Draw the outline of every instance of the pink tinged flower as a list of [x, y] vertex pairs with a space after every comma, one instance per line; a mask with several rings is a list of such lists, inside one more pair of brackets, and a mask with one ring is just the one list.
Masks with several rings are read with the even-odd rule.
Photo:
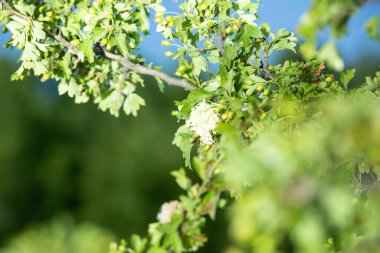
[[173, 215], [176, 213], [179, 207], [180, 203], [177, 201], [171, 201], [165, 203], [161, 206], [160, 211], [157, 216], [158, 221], [162, 223], [170, 223], [172, 220]]

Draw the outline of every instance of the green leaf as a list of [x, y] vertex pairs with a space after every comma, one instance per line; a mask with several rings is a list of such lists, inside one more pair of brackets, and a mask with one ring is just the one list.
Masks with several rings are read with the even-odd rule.
[[260, 76], [252, 75], [251, 74], [250, 79], [251, 79], [256, 83], [266, 83], [267, 81], [261, 77]]
[[234, 83], [233, 79], [235, 74], [236, 73], [232, 70], [231, 69], [228, 73], [227, 77], [226, 78], [222, 78], [221, 83], [223, 88], [224, 87], [226, 90], [226, 91], [231, 93], [234, 89]]
[[40, 53], [36, 46], [33, 43], [27, 42], [20, 58], [21, 61], [36, 61], [39, 59]]
[[33, 21], [33, 28], [32, 30], [34, 39], [37, 41], [41, 41], [41, 40], [45, 39], [46, 35], [46, 34], [43, 30], [43, 25], [42, 23], [37, 21]]
[[145, 102], [143, 98], [142, 98], [138, 95], [134, 93], [130, 93], [125, 100], [123, 108], [126, 115], [128, 115], [132, 114], [133, 116], [137, 116], [137, 113], [140, 108], [140, 107], [145, 105]]
[[134, 234], [131, 237], [131, 243], [132, 247], [135, 251], [135, 253], [138, 253], [143, 252], [147, 244], [147, 240], [146, 238], [142, 239], [138, 235]]
[[177, 146], [181, 150], [183, 154], [183, 158], [185, 158], [185, 163], [186, 167], [190, 167], [191, 169], [190, 158], [191, 150], [193, 145], [192, 142], [192, 132], [184, 125], [182, 126], [181, 127], [180, 126], [175, 135], [175, 137], [172, 143]]
[[45, 65], [46, 62], [44, 61], [36, 61], [38, 62], [34, 62], [34, 68], [33, 66], [34, 74], [37, 76], [39, 76], [47, 72], [47, 69]]
[[194, 157], [193, 160], [194, 168], [198, 176], [203, 180], [206, 178], [206, 165], [207, 163], [203, 161], [199, 158], [198, 157]]
[[326, 61], [327, 65], [334, 70], [338, 71], [342, 71], [344, 68], [344, 63], [338, 52], [338, 51], [334, 43], [330, 42], [328, 42], [322, 47], [320, 51], [319, 58], [324, 61]]
[[95, 55], [93, 49], [93, 41], [91, 40], [86, 40], [79, 44], [78, 48], [84, 55], [89, 63], [93, 63]]
[[252, 42], [252, 38], [259, 38], [263, 37], [263, 35], [259, 28], [256, 26], [248, 24], [245, 24], [241, 30], [239, 32], [238, 37], [243, 43], [243, 47], [247, 47]]
[[206, 72], [208, 68], [207, 65], [207, 61], [203, 56], [199, 55], [199, 56], [192, 58], [192, 62], [194, 67], [193, 71], [194, 75], [199, 76], [202, 71]]
[[148, 19], [146, 11], [144, 6], [142, 5], [140, 5], [139, 11], [140, 9], [139, 17], [141, 25], [141, 30], [142, 30], [144, 34], [148, 34], [150, 26], [149, 19]]
[[186, 172], [183, 168], [181, 168], [178, 170], [172, 171], [170, 174], [174, 177], [178, 185], [184, 190], [189, 190], [192, 185], [192, 184], [191, 180], [187, 177]]
[[356, 71], [355, 69], [350, 69], [352, 70], [348, 70], [345, 72], [341, 72], [340, 75], [340, 81], [347, 91], [347, 87], [350, 81], [354, 78]]
[[123, 106], [124, 99], [124, 95], [123, 95], [117, 90], [113, 90], [111, 94], [109, 94], [106, 98], [102, 99], [99, 103], [99, 108], [103, 111], [109, 110], [111, 115], [118, 117], [120, 108]]
[[106, 37], [107, 33], [107, 30], [103, 27], [96, 27], [93, 31], [92, 40], [95, 42], [97, 42]]
[[228, 45], [226, 44], [224, 48], [224, 56], [223, 61], [226, 66], [226, 67], [230, 68], [232, 61], [237, 57], [239, 50], [240, 52], [240, 47], [238, 46], [234, 46]]
[[123, 56], [127, 56], [129, 54], [127, 45], [126, 44], [126, 34], [119, 34], [117, 35], [111, 39], [111, 42], [114, 46], [115, 44]]
[[365, 28], [368, 34], [369, 38], [373, 39], [374, 40], [378, 40], [376, 41], [380, 42], [380, 31], [379, 33], [380, 27], [380, 16], [375, 16], [371, 18], [370, 18], [365, 25]]

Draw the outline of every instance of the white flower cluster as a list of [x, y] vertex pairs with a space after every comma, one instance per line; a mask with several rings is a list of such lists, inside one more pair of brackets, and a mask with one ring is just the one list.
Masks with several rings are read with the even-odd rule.
[[194, 132], [199, 135], [201, 143], [205, 145], [210, 145], [214, 143], [212, 136], [213, 131], [216, 127], [219, 120], [218, 116], [214, 110], [211, 105], [205, 102], [201, 102], [193, 108], [190, 114], [189, 118], [186, 122], [186, 126], [190, 128]]
[[162, 223], [169, 223], [172, 221], [172, 217], [175, 213], [179, 207], [179, 204], [181, 204], [177, 201], [172, 201], [164, 203], [161, 207], [160, 210], [160, 211], [157, 216], [158, 221]]

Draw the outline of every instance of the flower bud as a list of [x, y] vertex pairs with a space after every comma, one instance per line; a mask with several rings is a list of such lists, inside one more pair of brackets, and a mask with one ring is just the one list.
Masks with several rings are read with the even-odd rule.
[[164, 40], [160, 43], [164, 46], [170, 46], [171, 45], [170, 41], [166, 40]]

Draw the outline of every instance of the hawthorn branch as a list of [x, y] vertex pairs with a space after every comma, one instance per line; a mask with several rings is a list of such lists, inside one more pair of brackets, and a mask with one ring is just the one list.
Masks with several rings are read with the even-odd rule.
[[[198, 87], [184, 79], [180, 79], [172, 77], [158, 70], [154, 69], [138, 64], [132, 62], [126, 57], [118, 55], [108, 51], [102, 50], [101, 54], [110, 60], [114, 60], [118, 62], [126, 68], [135, 72], [139, 74], [151, 76], [156, 77], [162, 80], [171, 86], [181, 87], [188, 90], [192, 90]], [[56, 41], [62, 46], [68, 49], [72, 54], [77, 55], [80, 53], [79, 49], [59, 35], [51, 33], [51, 32], [45, 29], [46, 35]], [[0, 2], [4, 7], [7, 10], [13, 15], [25, 20], [30, 18], [16, 11], [8, 4], [6, 0], [0, 0]]]
[[172, 77], [158, 70], [149, 68], [142, 65], [136, 64], [132, 62], [126, 57], [115, 54], [108, 51], [104, 51], [104, 55], [109, 59], [114, 60], [120, 63], [126, 68], [140, 74], [145, 75], [156, 77], [157, 77], [166, 82], [168, 85], [173, 86], [181, 87], [185, 89], [192, 90], [197, 88], [197, 87], [186, 80], [184, 79], [180, 79]]
[[11, 14], [16, 16], [22, 19], [27, 20], [28, 20], [28, 17], [16, 11], [8, 4], [6, 0], [0, 0], [0, 2], [7, 11], [11, 13]]

